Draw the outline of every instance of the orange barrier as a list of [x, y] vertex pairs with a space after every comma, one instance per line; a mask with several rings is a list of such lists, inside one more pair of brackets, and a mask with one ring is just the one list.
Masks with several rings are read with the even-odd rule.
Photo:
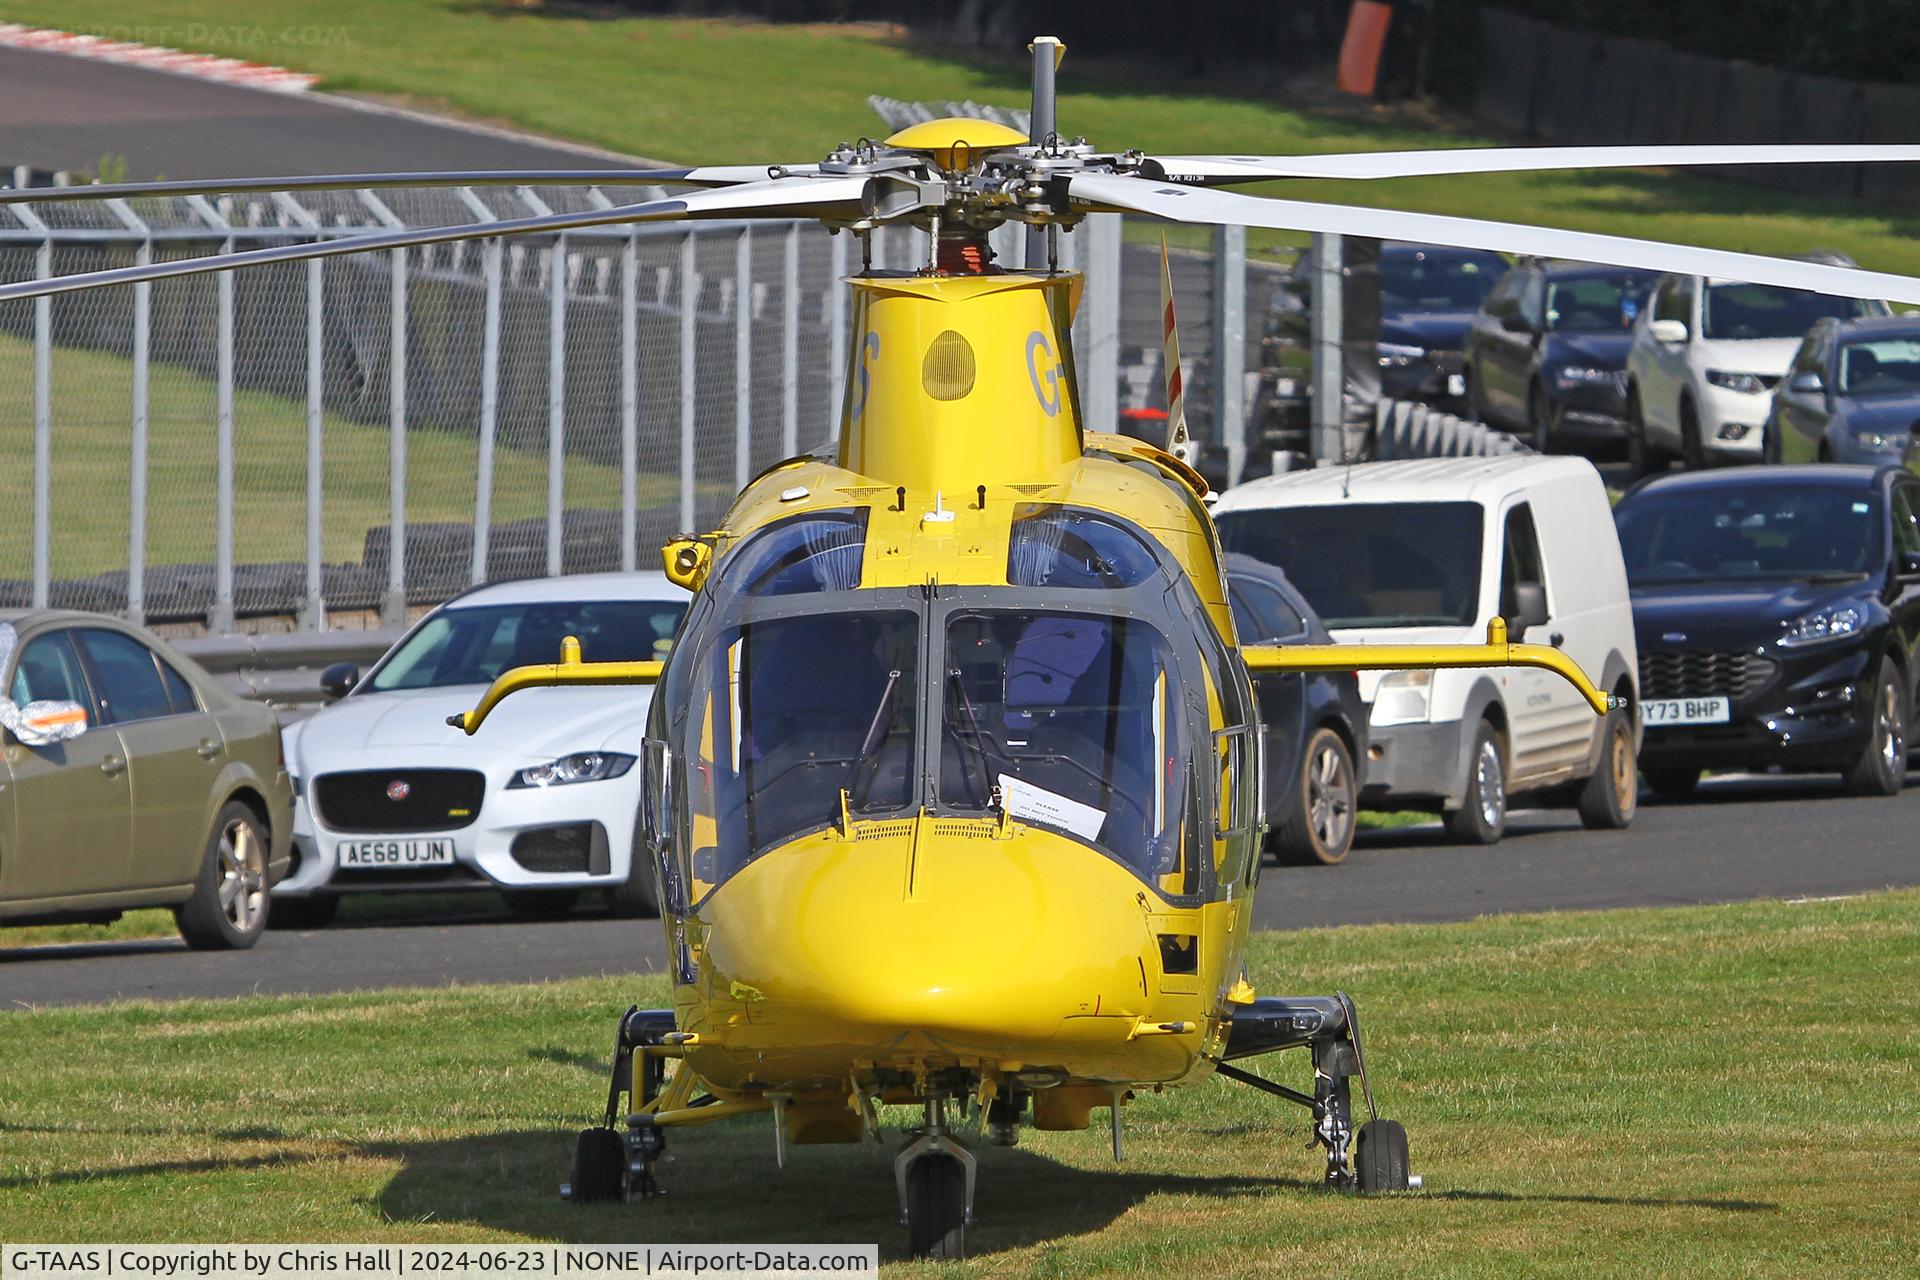
[[1338, 62], [1337, 88], [1342, 92], [1366, 96], [1375, 94], [1393, 11], [1391, 5], [1380, 0], [1353, 0]]

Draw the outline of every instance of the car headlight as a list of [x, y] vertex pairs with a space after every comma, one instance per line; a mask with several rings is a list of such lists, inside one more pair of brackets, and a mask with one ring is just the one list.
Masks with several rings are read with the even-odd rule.
[[1555, 382], [1564, 387], [1607, 384], [1615, 380], [1613, 371], [1588, 366], [1566, 365], [1555, 370], [1554, 375]]
[[1765, 392], [1766, 384], [1761, 376], [1753, 373], [1709, 369], [1705, 375], [1708, 382], [1714, 386], [1744, 394], [1761, 394]]
[[1426, 349], [1418, 346], [1382, 342], [1377, 345], [1380, 367], [1402, 368], [1425, 359], [1427, 354]]
[[625, 775], [635, 762], [636, 756], [610, 752], [589, 751], [570, 754], [548, 763], [530, 766], [516, 772], [508, 785], [508, 789], [539, 788], [610, 779]]
[[1788, 623], [1779, 642], [1782, 647], [1794, 647], [1814, 644], [1851, 635], [1864, 626], [1866, 619], [1865, 611], [1856, 605], [1838, 605], [1816, 610]]
[[1369, 723], [1378, 726], [1425, 722], [1429, 718], [1432, 675], [1430, 670], [1390, 671], [1378, 684]]
[[1853, 432], [1854, 439], [1857, 446], [1864, 449], [1879, 452], [1890, 452], [1903, 450], [1907, 443], [1907, 434], [1864, 430]]

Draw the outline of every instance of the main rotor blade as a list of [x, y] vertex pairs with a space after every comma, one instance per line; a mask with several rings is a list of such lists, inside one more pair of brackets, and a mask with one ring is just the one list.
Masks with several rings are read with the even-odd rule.
[[680, 197], [595, 210], [450, 226], [403, 230], [237, 252], [0, 285], [0, 302], [127, 284], [333, 256], [521, 234], [567, 231], [601, 226], [703, 219], [758, 218], [774, 219], [831, 216], [854, 220], [861, 217], [860, 200], [868, 179], [859, 175], [828, 178], [797, 178], [690, 193]]
[[680, 185], [714, 187], [767, 182], [774, 167], [784, 175], [804, 176], [818, 172], [817, 164], [790, 166], [745, 165], [650, 169], [510, 170], [394, 172], [363, 174], [195, 179], [35, 188], [0, 188], [0, 204], [39, 203], [84, 200], [273, 192], [479, 186], [605, 185]]
[[1180, 222], [1237, 225], [1350, 235], [1609, 264], [1732, 279], [1841, 296], [1920, 304], [1920, 278], [1730, 251], [1708, 249], [1649, 240], [1422, 213], [1315, 202], [1303, 202], [1161, 184], [1137, 177], [1080, 173], [1069, 178], [1069, 198], [1084, 211], [1135, 212]]
[[1141, 174], [1152, 179], [1206, 185], [1293, 178], [1370, 179], [1576, 169], [1849, 163], [1920, 162], [1920, 144], [1759, 144], [1747, 145], [1599, 146], [1516, 148], [1468, 148], [1299, 156], [1185, 155], [1144, 157]]

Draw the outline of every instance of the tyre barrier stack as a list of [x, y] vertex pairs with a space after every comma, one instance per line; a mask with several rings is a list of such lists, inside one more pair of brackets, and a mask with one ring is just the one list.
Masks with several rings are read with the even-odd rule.
[[1374, 420], [1363, 441], [1362, 456], [1369, 460], [1399, 460], [1420, 458], [1527, 455], [1534, 452], [1531, 447], [1505, 431], [1439, 411], [1421, 403], [1383, 399], [1376, 406]]

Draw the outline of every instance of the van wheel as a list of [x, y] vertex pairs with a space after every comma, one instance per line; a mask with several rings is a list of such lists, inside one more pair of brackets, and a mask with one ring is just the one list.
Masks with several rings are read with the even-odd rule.
[[1855, 794], [1888, 796], [1897, 794], [1904, 785], [1907, 766], [1905, 715], [1906, 697], [1899, 671], [1891, 660], [1883, 657], [1871, 696], [1869, 711], [1871, 729], [1860, 754], [1845, 776], [1847, 788]]
[[1456, 842], [1491, 846], [1502, 838], [1507, 816], [1507, 800], [1505, 776], [1505, 749], [1501, 734], [1491, 722], [1482, 720], [1477, 728], [1467, 760], [1467, 783], [1462, 805], [1459, 809], [1446, 811], [1442, 819], [1446, 829]]
[[175, 910], [176, 925], [189, 947], [200, 951], [252, 948], [265, 926], [268, 914], [268, 838], [264, 825], [249, 805], [230, 800], [217, 817], [191, 896]]
[[1602, 727], [1603, 747], [1600, 765], [1581, 787], [1576, 806], [1583, 825], [1590, 829], [1623, 829], [1631, 823], [1636, 809], [1638, 782], [1631, 717], [1624, 709], [1610, 711]]
[[1281, 860], [1298, 864], [1336, 865], [1345, 859], [1350, 849], [1355, 829], [1357, 802], [1354, 766], [1345, 742], [1335, 730], [1322, 726], [1310, 737], [1302, 759], [1295, 801], [1274, 842]]

